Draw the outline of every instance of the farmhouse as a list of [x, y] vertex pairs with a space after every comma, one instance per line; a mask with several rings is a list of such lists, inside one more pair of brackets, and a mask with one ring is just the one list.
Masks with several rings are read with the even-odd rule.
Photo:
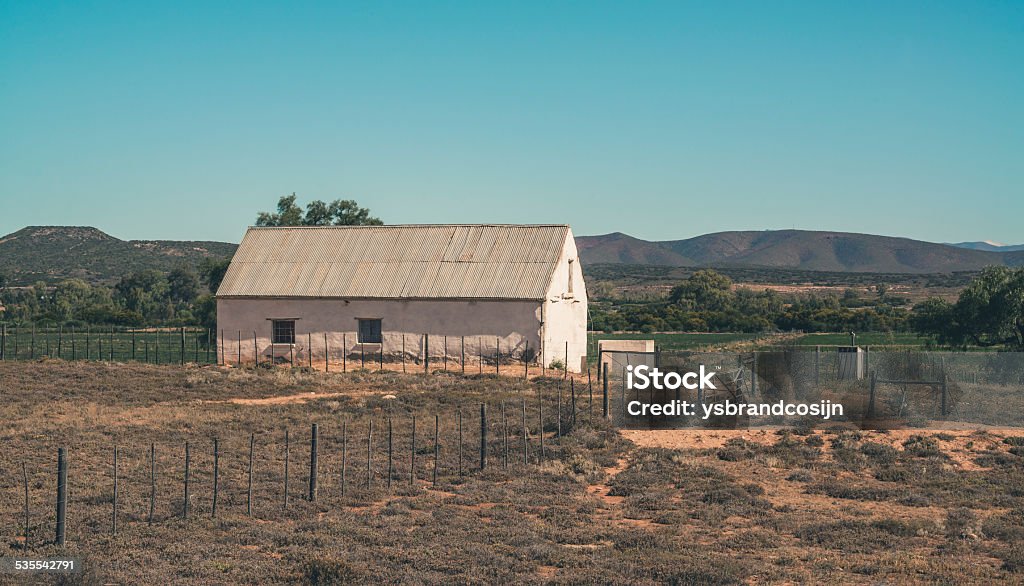
[[367, 356], [396, 360], [440, 360], [446, 355], [457, 364], [464, 354], [469, 364], [526, 360], [534, 364], [566, 363], [570, 371], [579, 371], [586, 354], [587, 295], [573, 235], [568, 225], [397, 225], [391, 226], [249, 227], [216, 294], [219, 349], [226, 363], [276, 360], [320, 364]]

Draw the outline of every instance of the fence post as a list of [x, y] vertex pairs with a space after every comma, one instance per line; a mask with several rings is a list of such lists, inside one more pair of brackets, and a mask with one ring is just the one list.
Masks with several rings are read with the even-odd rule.
[[478, 345], [478, 373], [481, 374], [483, 373], [483, 345], [481, 336], [476, 336], [477, 341]]
[[254, 450], [255, 438], [254, 432], [250, 434], [250, 446], [248, 464], [247, 502], [247, 515], [251, 517], [252, 515], [253, 503], [253, 487], [254, 465]]
[[190, 486], [189, 482], [190, 480], [190, 445], [188, 441], [185, 442], [185, 456], [184, 479], [184, 491], [183, 518], [188, 518], [190, 496], [189, 492]]
[[602, 379], [603, 385], [603, 418], [606, 419], [609, 417], [609, 405], [608, 370], [608, 364], [606, 363], [602, 365], [603, 375]]
[[[236, 366], [240, 368], [242, 363], [241, 348], [241, 333], [240, 329], [237, 333], [237, 359]], [[254, 334], [254, 343], [255, 341], [255, 332]]]
[[815, 388], [817, 389], [819, 385], [820, 377], [819, 373], [820, 369], [819, 362], [820, 364], [820, 345], [815, 346], [814, 372], [814, 376]]
[[150, 504], [148, 518], [148, 524], [152, 526], [155, 510], [156, 484], [155, 446], [155, 443], [151, 442], [150, 459]]
[[343, 332], [342, 356], [343, 360], [343, 373], [347, 371], [347, 356], [348, 352], [347, 341], [347, 332]]
[[393, 471], [393, 431], [392, 420], [389, 416], [387, 420], [388, 426], [388, 457], [387, 476], [386, 487], [390, 490], [392, 481]]
[[447, 335], [443, 335], [443, 372], [447, 373], [447, 358], [448, 354]]
[[324, 334], [325, 360], [325, 373], [329, 372], [329, 356], [328, 337], [326, 331]]
[[66, 448], [60, 447], [58, 452], [57, 489], [56, 512], [56, 532], [55, 541], [57, 545], [61, 546], [65, 545], [66, 531], [67, 485], [67, 461]]
[[384, 369], [384, 354], [385, 350], [384, 345], [384, 337], [382, 332], [381, 338], [380, 349], [380, 370], [383, 371]]
[[465, 372], [465, 336], [462, 334], [460, 344], [460, 351], [461, 357], [460, 355], [461, 372], [464, 376]]
[[6, 360], [6, 346], [7, 328], [6, 324], [0, 324], [0, 360]]
[[[114, 361], [114, 350], [115, 346], [114, 335], [114, 330], [113, 325], [110, 330], [110, 336], [109, 338], [110, 342], [109, 361], [112, 362]], [[182, 344], [184, 344], [184, 338], [182, 338]], [[181, 347], [184, 348], [184, 345]]]
[[31, 332], [30, 347], [30, 359], [34, 360], [35, 356], [35, 348], [36, 328], [35, 323], [33, 323]]
[[545, 457], [544, 432], [543, 403], [543, 398], [542, 393], [538, 388], [538, 398], [539, 412], [538, 416], [539, 426], [539, 434], [540, 448], [538, 460], [538, 466]]
[[[185, 328], [182, 326], [180, 329], [180, 364], [183, 366], [185, 363], [185, 352], [186, 348], [185, 335]], [[111, 345], [113, 349], [113, 340]]]
[[347, 466], [347, 419], [344, 419], [342, 429], [342, 454], [341, 477], [341, 493], [343, 497], [346, 496], [347, 488], [347, 480], [346, 476]]
[[220, 364], [226, 367], [226, 340], [224, 335], [224, 331], [222, 328], [220, 331], [220, 335], [218, 339], [218, 345], [220, 349]]
[[415, 486], [416, 470], [416, 418], [414, 414], [412, 417], [412, 429], [411, 442], [412, 444], [411, 451], [410, 485]]
[[568, 366], [569, 362], [568, 358], [569, 354], [569, 344], [567, 340], [565, 343], [565, 358], [563, 375], [563, 379], [567, 379], [568, 375]]
[[60, 324], [58, 331], [57, 354], [57, 358], [62, 359], [63, 357], [62, 351], [63, 329], [63, 324]]
[[522, 398], [523, 428], [523, 447], [524, 465], [528, 465], [529, 461], [528, 452], [528, 435], [527, 412], [526, 399]]
[[425, 333], [424, 335], [424, 373], [429, 373], [429, 364], [430, 360], [429, 347], [429, 333]]
[[71, 343], [72, 357], [72, 361], [76, 360], [77, 356], [76, 355], [76, 345], [75, 328], [73, 324], [71, 327]]
[[480, 408], [480, 466], [481, 470], [485, 470], [487, 465], [487, 434], [486, 411], [486, 403], [481, 403]]
[[213, 442], [214, 468], [213, 473], [213, 497], [211, 514], [211, 518], [215, 518], [219, 494], [219, 439], [214, 437]]
[[496, 374], [500, 375], [500, 337], [496, 337], [496, 349], [495, 356], [496, 370]]
[[311, 432], [310, 465], [309, 492], [309, 500], [314, 503], [317, 498], [318, 464], [318, 424], [313, 422]]
[[360, 368], [365, 370], [365, 344], [359, 342], [360, 352]]
[[308, 366], [311, 371], [313, 367], [312, 360], [312, 353], [313, 355], [312, 349], [311, 332], [307, 332], [307, 344], [308, 362]]
[[434, 454], [432, 485], [436, 486], [437, 482], [439, 462], [439, 414], [435, 414]]
[[25, 529], [23, 546], [22, 551], [26, 553], [29, 547], [30, 535], [30, 521], [29, 498], [29, 487], [26, 462], [22, 461], [22, 472], [24, 491], [24, 525]]
[[[211, 354], [212, 331], [209, 327], [206, 330], [206, 350], [205, 363], [210, 365], [211, 361], [210, 352]], [[133, 334], [134, 336], [134, 329]]]
[[112, 519], [112, 535], [117, 536], [117, 520], [118, 498], [118, 449], [115, 444], [113, 452], [113, 494]]
[[503, 468], [508, 469], [509, 452], [508, 439], [508, 428], [505, 405], [504, 401], [501, 401], [501, 413], [503, 444]]
[[458, 434], [458, 472], [460, 477], [463, 476], [463, 440], [462, 417], [461, 409], [457, 410]]
[[871, 370], [869, 401], [867, 412], [867, 417], [870, 419], [874, 418], [875, 408], [876, 384], [876, 373]]
[[289, 465], [290, 451], [290, 441], [289, 430], [285, 429], [285, 447], [284, 470], [284, 494], [283, 505], [286, 510], [288, 506]]
[[402, 335], [401, 350], [402, 370], [403, 374], [406, 373], [406, 335], [403, 331]]
[[367, 440], [367, 474], [366, 485], [368, 491], [371, 488], [372, 474], [372, 436], [373, 424], [372, 419], [369, 422]]

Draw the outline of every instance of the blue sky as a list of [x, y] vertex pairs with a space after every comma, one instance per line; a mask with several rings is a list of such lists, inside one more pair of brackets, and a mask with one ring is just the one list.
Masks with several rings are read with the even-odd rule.
[[445, 222], [571, 223], [577, 235], [620, 231], [649, 239], [672, 239], [728, 229], [829, 229], [905, 236], [934, 241], [989, 240], [1024, 243], [1024, 2], [682, 2], [404, 3], [32, 2], [0, 0], [0, 235], [35, 224], [93, 225], [121, 238], [239, 240], [246, 226], [284, 194], [297, 192], [300, 200], [354, 198], [388, 223]]

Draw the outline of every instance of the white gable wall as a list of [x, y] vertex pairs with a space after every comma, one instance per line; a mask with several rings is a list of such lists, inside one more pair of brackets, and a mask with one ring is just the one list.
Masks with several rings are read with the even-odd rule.
[[[566, 365], [571, 372], [581, 372], [582, 362], [587, 352], [587, 294], [575, 241], [570, 230], [565, 241], [558, 261], [553, 272], [544, 303], [544, 346], [543, 359], [545, 365], [550, 365], [555, 359], [566, 363], [566, 343], [568, 343], [568, 360]], [[570, 273], [572, 280], [572, 292], [569, 291]]]

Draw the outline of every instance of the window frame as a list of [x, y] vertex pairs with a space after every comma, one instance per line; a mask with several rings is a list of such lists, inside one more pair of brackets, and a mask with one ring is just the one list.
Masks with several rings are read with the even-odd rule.
[[[294, 345], [296, 336], [296, 319], [292, 318], [293, 319], [271, 319], [271, 342], [276, 345]], [[283, 326], [285, 324], [290, 324], [289, 330], [290, 330], [290, 341], [286, 340], [288, 336], [279, 337], [279, 334], [282, 333], [279, 326]]]
[[[383, 338], [383, 318], [356, 318], [357, 322], [357, 342], [360, 344], [382, 344]], [[364, 322], [371, 323], [376, 321], [376, 340], [369, 340], [364, 338]]]

